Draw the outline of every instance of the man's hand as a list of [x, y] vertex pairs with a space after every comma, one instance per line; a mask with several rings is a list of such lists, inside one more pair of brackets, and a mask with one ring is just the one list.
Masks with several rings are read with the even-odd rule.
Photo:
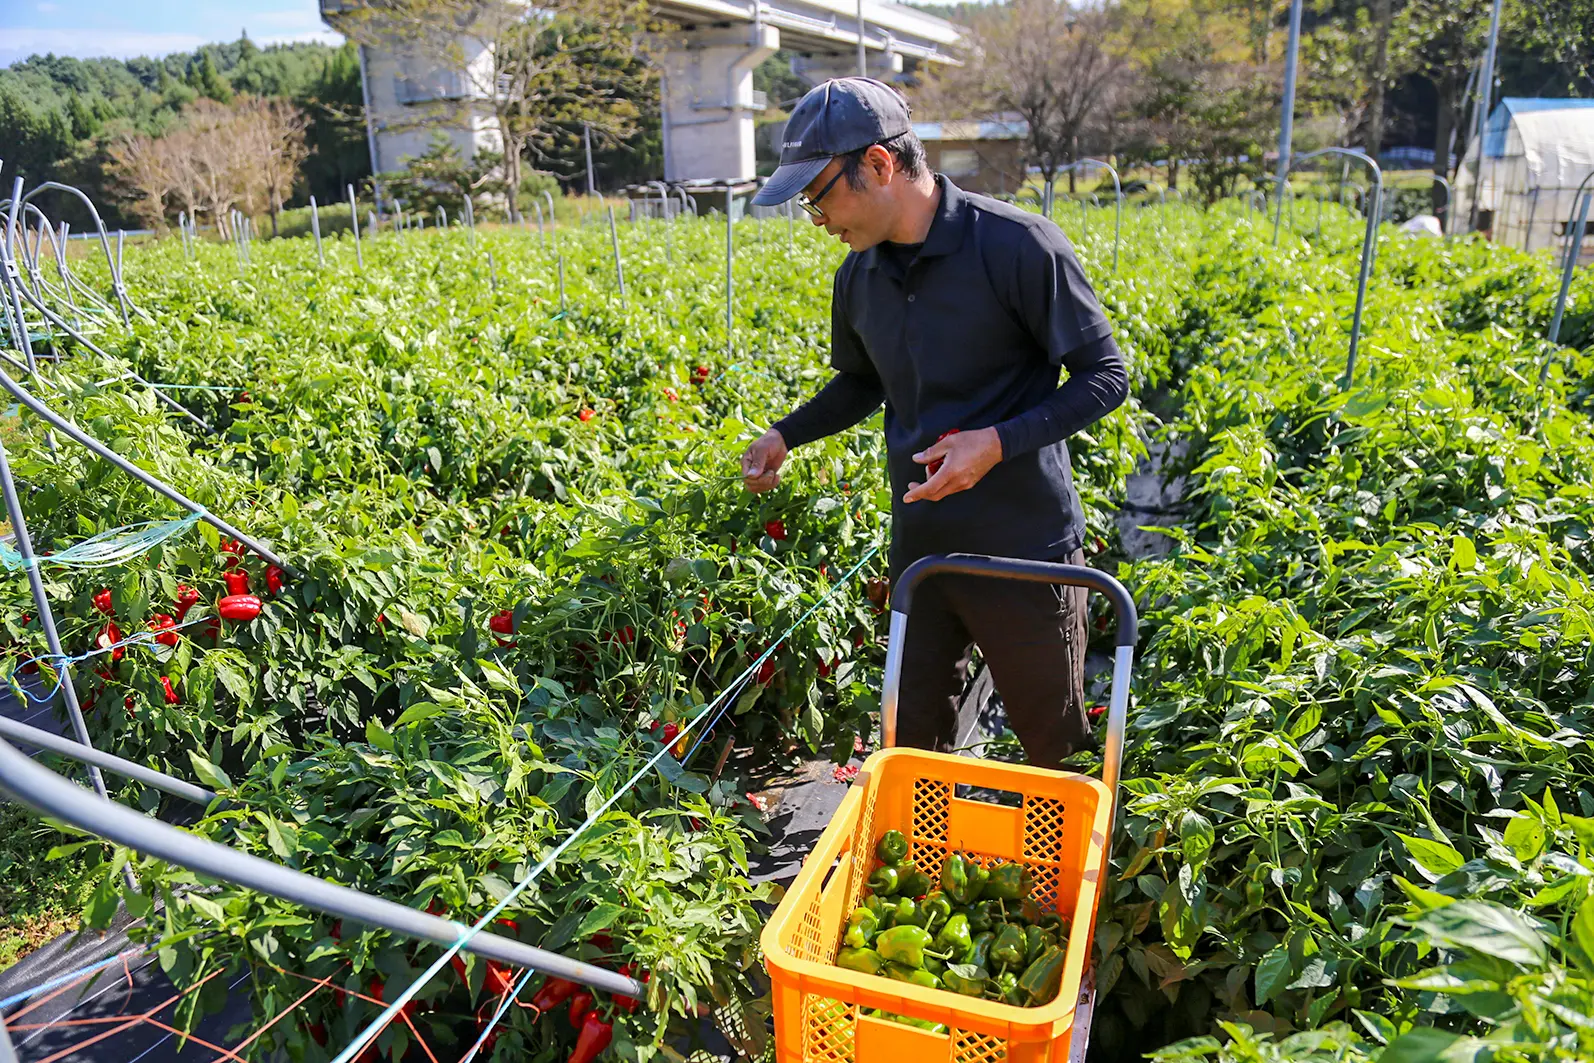
[[981, 480], [987, 472], [1003, 459], [1000, 436], [993, 427], [949, 434], [924, 450], [912, 456], [915, 461], [925, 465], [940, 462], [939, 469], [924, 482], [912, 482], [903, 498], [904, 504], [924, 500], [934, 501], [971, 488]]
[[777, 430], [771, 428], [749, 446], [742, 457], [741, 462], [744, 485], [750, 492], [759, 493], [773, 489], [779, 482], [779, 471], [789, 452], [785, 440]]

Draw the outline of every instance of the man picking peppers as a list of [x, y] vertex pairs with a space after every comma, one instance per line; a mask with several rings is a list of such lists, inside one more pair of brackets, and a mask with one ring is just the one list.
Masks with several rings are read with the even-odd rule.
[[[851, 250], [834, 277], [831, 364], [836, 374], [815, 397], [767, 430], [742, 456], [743, 483], [755, 493], [772, 489], [790, 449], [846, 429], [883, 405], [892, 501], [891, 573], [928, 554], [964, 552], [1081, 564], [1084, 523], [1065, 441], [1123, 403], [1128, 377], [1111, 329], [1067, 239], [1050, 220], [957, 188], [946, 176], [930, 174], [905, 101], [883, 82], [854, 77], [824, 82], [802, 98], [787, 123], [780, 166], [753, 202], [772, 205], [792, 199]], [[1031, 764], [1055, 769], [1090, 734], [1083, 701], [1084, 590], [943, 575], [919, 589], [904, 649], [898, 737], [904, 745], [949, 751], [955, 740], [955, 714], [974, 643], [981, 649]]]

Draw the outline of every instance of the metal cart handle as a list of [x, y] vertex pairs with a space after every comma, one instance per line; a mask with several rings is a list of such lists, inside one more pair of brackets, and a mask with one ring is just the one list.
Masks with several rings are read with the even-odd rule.
[[1137, 610], [1132, 596], [1119, 581], [1104, 572], [1083, 566], [969, 554], [928, 555], [910, 565], [893, 587], [889, 636], [882, 701], [882, 742], [884, 749], [896, 745], [896, 724], [906, 628], [915, 590], [928, 577], [940, 574], [962, 574], [1088, 588], [1105, 594], [1112, 604], [1118, 620], [1102, 778], [1111, 793], [1117, 790], [1126, 727], [1129, 690], [1138, 625]]

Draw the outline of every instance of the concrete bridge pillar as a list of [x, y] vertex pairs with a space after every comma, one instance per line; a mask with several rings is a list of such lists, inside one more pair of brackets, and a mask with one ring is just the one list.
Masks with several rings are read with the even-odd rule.
[[662, 130], [666, 180], [748, 180], [755, 177], [754, 117], [761, 108], [754, 103], [752, 71], [780, 47], [780, 31], [774, 27], [752, 22], [741, 26], [684, 30], [653, 38], [654, 60], [662, 72]]

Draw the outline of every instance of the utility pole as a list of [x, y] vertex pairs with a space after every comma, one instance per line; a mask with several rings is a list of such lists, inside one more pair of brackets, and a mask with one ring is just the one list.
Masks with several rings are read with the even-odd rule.
[[1497, 47], [1502, 5], [1501, 0], [1494, 0], [1492, 7], [1490, 26], [1482, 70], [1479, 79], [1479, 100], [1476, 118], [1476, 133], [1478, 145], [1478, 159], [1476, 167], [1470, 215], [1469, 228], [1476, 232], [1479, 219], [1479, 199], [1481, 194], [1484, 153], [1486, 149], [1485, 136], [1491, 103], [1492, 87], [1497, 54]]
[[584, 123], [584, 141], [587, 181], [587, 191], [590, 196], [596, 193], [590, 134], [590, 123]]
[[863, 0], [857, 0], [857, 30], [858, 36], [857, 47], [858, 77], [868, 77], [867, 63], [864, 36], [865, 31], [864, 10]]
[[1298, 64], [1298, 54], [1302, 17], [1303, 0], [1292, 0], [1290, 12], [1281, 119], [1277, 184], [1275, 202], [1276, 211], [1273, 240], [1277, 244], [1292, 153], [1293, 112], [1295, 101]]

